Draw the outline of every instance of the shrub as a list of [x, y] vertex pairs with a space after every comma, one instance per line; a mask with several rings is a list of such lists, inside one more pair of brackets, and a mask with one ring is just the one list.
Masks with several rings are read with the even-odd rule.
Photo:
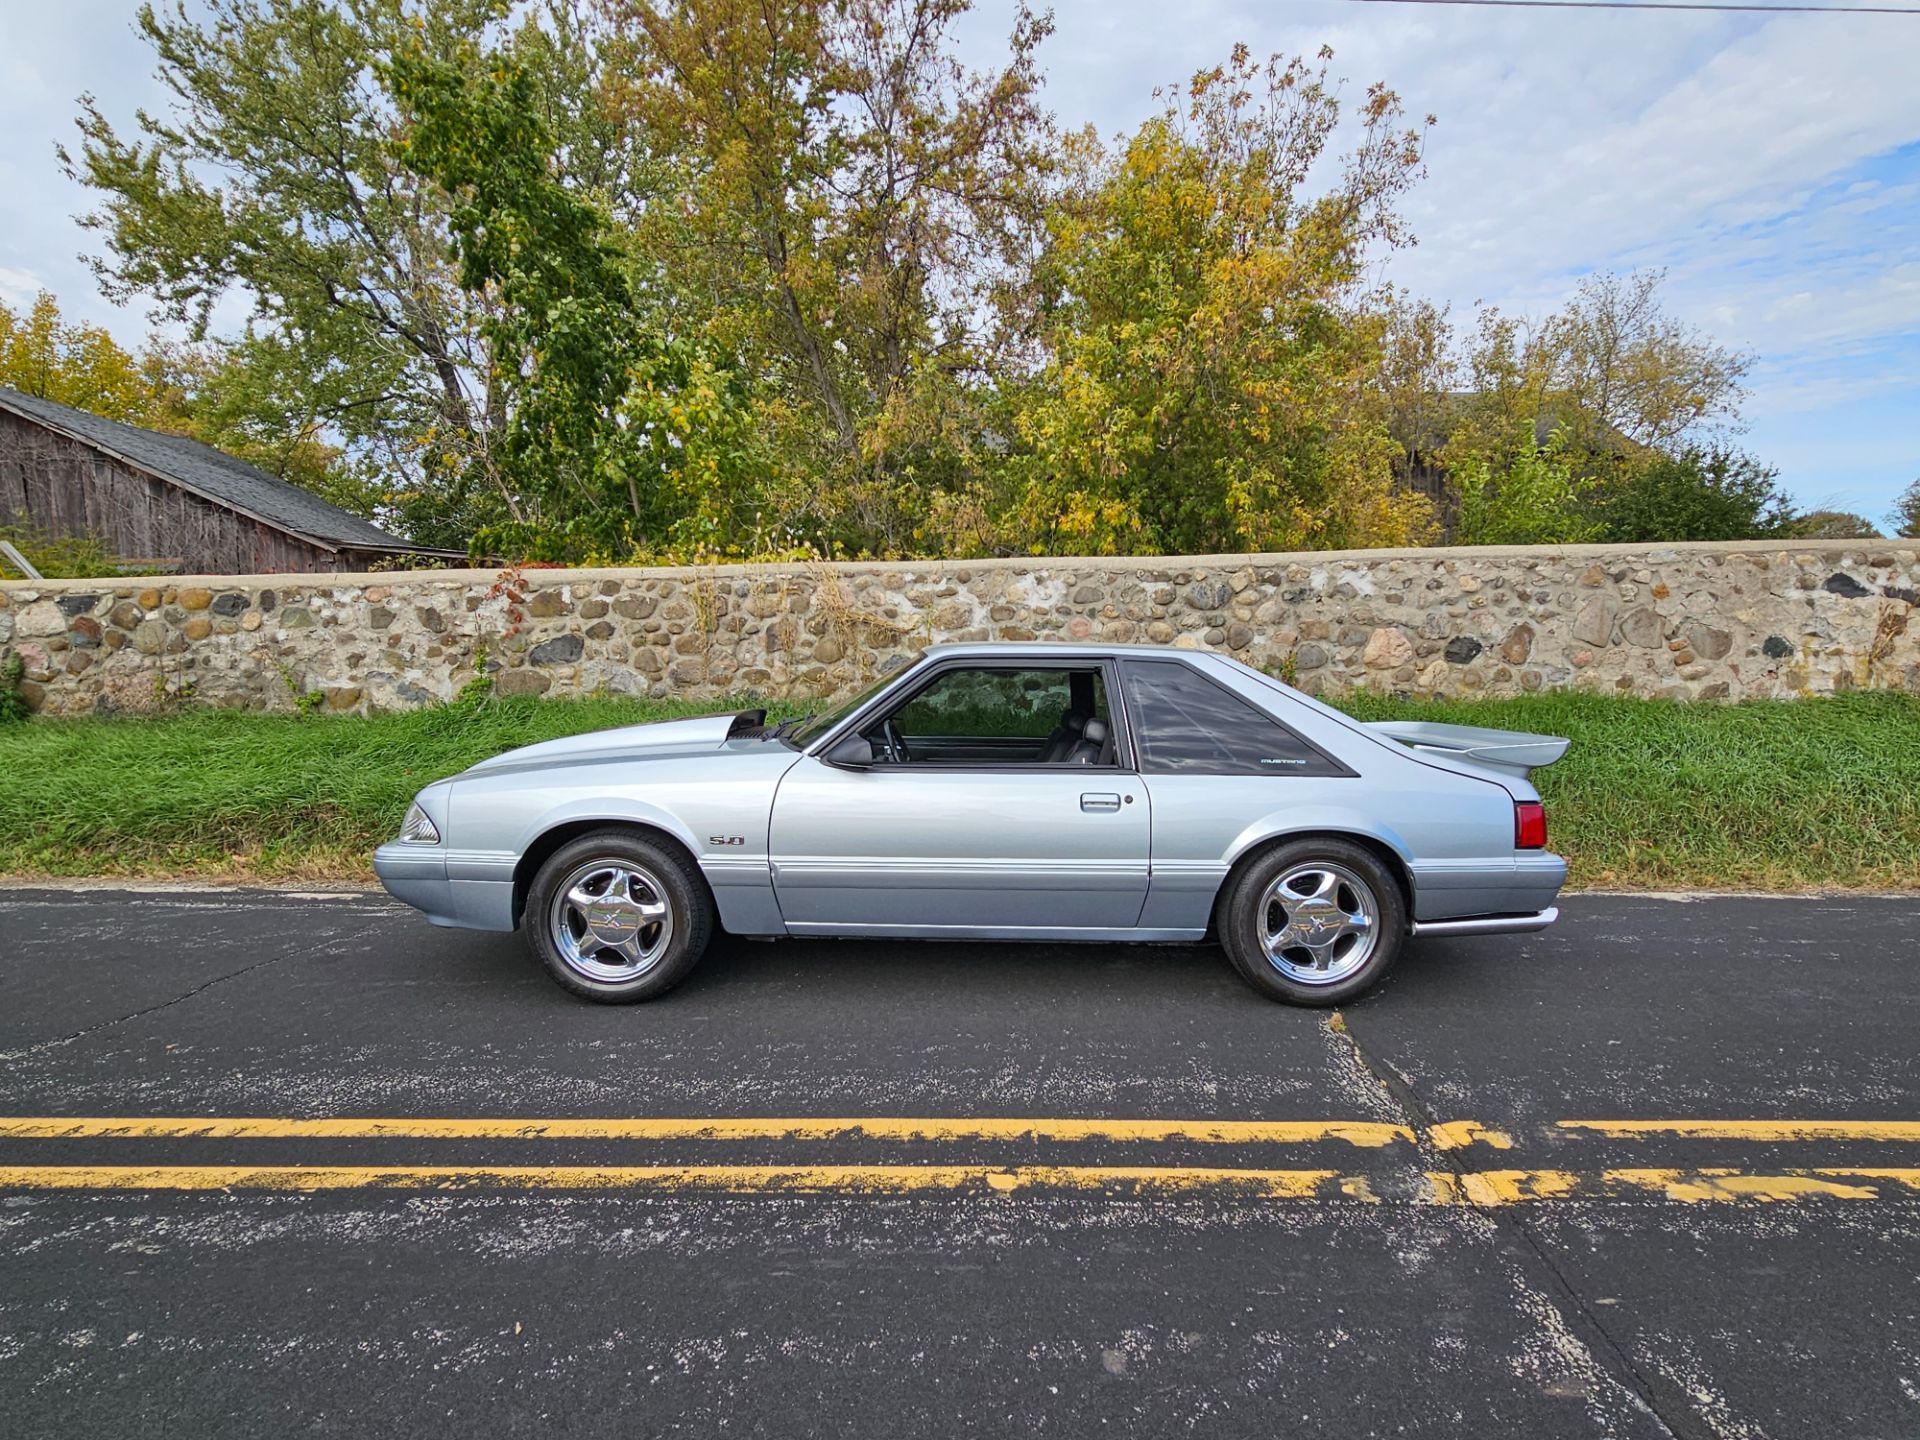
[[0, 726], [25, 721], [30, 712], [22, 688], [24, 676], [24, 661], [18, 653], [10, 653], [0, 660]]
[[1594, 508], [1602, 540], [1621, 542], [1695, 541], [1761, 539], [1784, 535], [1793, 521], [1791, 503], [1777, 484], [1777, 471], [1738, 451], [1719, 447], [1652, 457], [1609, 478], [1596, 490]]
[[[113, 577], [122, 573], [121, 563], [98, 537], [53, 535], [30, 524], [15, 520], [0, 524], [0, 539], [11, 542], [44, 578], [94, 578]], [[17, 574], [4, 558], [0, 555], [0, 578], [28, 578]]]
[[1575, 477], [1566, 454], [1565, 430], [1556, 429], [1542, 446], [1533, 441], [1533, 426], [1526, 425], [1499, 475], [1484, 456], [1476, 456], [1458, 465], [1454, 477], [1459, 495], [1459, 510], [1453, 541], [1460, 545], [1535, 544], [1576, 543], [1594, 538], [1594, 525], [1581, 501], [1588, 482]]
[[1911, 539], [1920, 539], [1920, 478], [1908, 485], [1895, 502], [1895, 508], [1888, 517], [1890, 525], [1899, 537]]

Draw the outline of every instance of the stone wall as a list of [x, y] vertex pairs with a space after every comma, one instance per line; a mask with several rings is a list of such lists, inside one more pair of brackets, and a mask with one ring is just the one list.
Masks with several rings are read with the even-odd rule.
[[363, 576], [232, 577], [0, 583], [0, 647], [24, 658], [29, 702], [46, 713], [139, 712], [181, 700], [265, 710], [292, 709], [301, 695], [334, 710], [408, 707], [450, 699], [484, 666], [501, 694], [816, 695], [840, 691], [897, 665], [929, 643], [952, 640], [1100, 640], [1212, 647], [1328, 694], [1363, 686], [1419, 694], [1503, 694], [1563, 687], [1702, 700], [1823, 693], [1869, 686], [1920, 689], [1920, 628], [1909, 625], [1920, 583], [1920, 542], [1883, 541], [1454, 549], [1141, 559], [1065, 559], [634, 570], [433, 571]]

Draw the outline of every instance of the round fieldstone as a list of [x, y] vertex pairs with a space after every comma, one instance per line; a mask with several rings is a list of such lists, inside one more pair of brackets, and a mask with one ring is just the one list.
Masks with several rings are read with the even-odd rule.
[[1410, 663], [1415, 657], [1414, 647], [1408, 636], [1397, 627], [1379, 627], [1367, 635], [1360, 662], [1369, 669], [1395, 669]]
[[140, 623], [132, 633], [132, 644], [139, 653], [152, 656], [162, 653], [167, 639], [167, 629], [163, 622], [156, 619], [148, 619]]

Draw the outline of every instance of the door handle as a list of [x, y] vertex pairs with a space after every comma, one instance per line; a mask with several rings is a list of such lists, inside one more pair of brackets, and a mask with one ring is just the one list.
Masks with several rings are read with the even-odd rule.
[[1089, 812], [1108, 812], [1119, 811], [1121, 804], [1121, 797], [1116, 793], [1083, 793], [1080, 798], [1080, 809]]

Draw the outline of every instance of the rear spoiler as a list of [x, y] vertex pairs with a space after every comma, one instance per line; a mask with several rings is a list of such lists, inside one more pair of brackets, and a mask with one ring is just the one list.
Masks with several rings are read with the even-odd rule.
[[1555, 763], [1565, 754], [1571, 742], [1565, 738], [1469, 726], [1420, 721], [1382, 721], [1365, 723], [1367, 729], [1415, 748], [1451, 754], [1521, 774]]

